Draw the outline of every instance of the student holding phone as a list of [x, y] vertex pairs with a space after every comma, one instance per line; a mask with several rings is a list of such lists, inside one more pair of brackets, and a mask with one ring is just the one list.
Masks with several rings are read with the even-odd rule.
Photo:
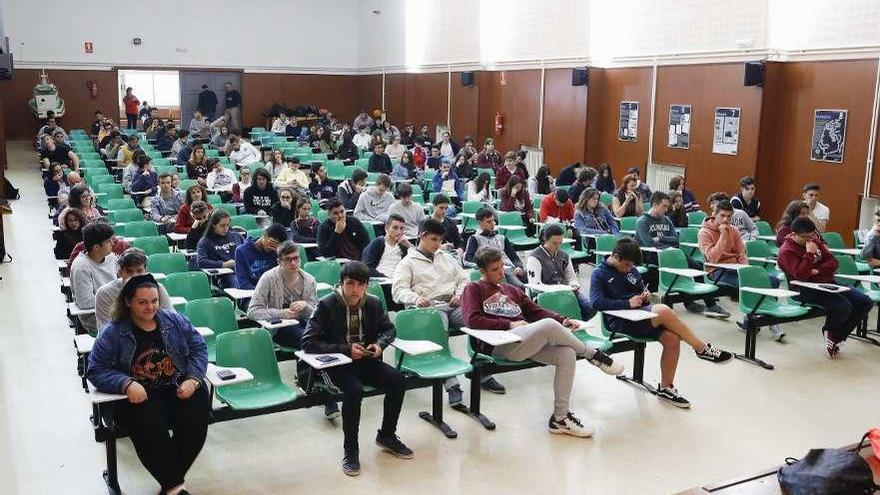
[[325, 378], [328, 386], [340, 389], [344, 395], [342, 411], [344, 440], [344, 454], [342, 469], [346, 475], [357, 476], [360, 472], [358, 435], [364, 383], [386, 390], [382, 425], [376, 437], [376, 444], [398, 458], [408, 459], [414, 457], [413, 451], [401, 442], [395, 433], [405, 393], [405, 377], [400, 371], [382, 361], [383, 350], [395, 339], [395, 330], [379, 300], [366, 292], [370, 277], [370, 270], [363, 262], [353, 261], [344, 264], [341, 269], [339, 286], [334, 292], [323, 297], [309, 320], [302, 341], [303, 350], [309, 354], [339, 353], [352, 357], [352, 363], [326, 369]]

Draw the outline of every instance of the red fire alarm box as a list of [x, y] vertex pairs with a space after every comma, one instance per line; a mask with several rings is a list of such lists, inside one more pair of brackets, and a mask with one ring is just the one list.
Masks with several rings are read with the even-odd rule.
[[84, 50], [86, 54], [92, 54], [93, 52], [93, 43], [89, 41], [85, 41], [87, 42], [84, 42]]

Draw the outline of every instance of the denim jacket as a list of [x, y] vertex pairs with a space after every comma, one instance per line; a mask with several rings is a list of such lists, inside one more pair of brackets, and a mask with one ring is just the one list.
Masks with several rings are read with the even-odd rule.
[[[132, 321], [111, 321], [99, 335], [89, 356], [88, 378], [98, 390], [108, 393], [122, 393], [124, 387], [131, 378], [130, 370], [137, 344], [132, 328]], [[166, 350], [175, 367], [184, 376], [202, 380], [206, 372], [208, 361], [207, 347], [203, 338], [195, 329], [187, 318], [172, 310], [159, 310], [156, 315]]]

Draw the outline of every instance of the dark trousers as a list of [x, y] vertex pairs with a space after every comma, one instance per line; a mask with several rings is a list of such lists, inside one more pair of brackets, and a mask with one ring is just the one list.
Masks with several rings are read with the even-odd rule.
[[[735, 287], [739, 287], [737, 271], [717, 268], [715, 270], [708, 274], [708, 278], [717, 283], [728, 285]], [[780, 280], [776, 276], [768, 274], [769, 281], [773, 289], [774, 288], [778, 288], [780, 284]]]
[[[703, 265], [692, 258], [693, 257], [686, 256], [686, 258], [688, 263], [688, 267], [692, 269], [703, 270]], [[703, 298], [703, 300], [706, 306], [711, 306], [717, 304], [717, 298], [711, 296], [707, 296]], [[699, 276], [696, 281], [699, 281]]]
[[[204, 387], [199, 387], [188, 400], [180, 400], [173, 391], [168, 392], [148, 391], [148, 400], [139, 404], [132, 404], [126, 401], [117, 406], [115, 413], [118, 423], [127, 430], [141, 462], [148, 471], [159, 483], [164, 491], [183, 484], [186, 473], [195, 460], [203, 446], [206, 438], [210, 411], [210, 398]], [[174, 433], [169, 436], [169, 429]]]
[[130, 114], [126, 113], [127, 123], [127, 128], [130, 129], [137, 129], [137, 124], [138, 118], [137, 114]]
[[846, 340], [848, 336], [859, 323], [866, 318], [873, 304], [870, 298], [863, 293], [855, 289], [839, 293], [832, 293], [795, 286], [801, 294], [795, 298], [805, 304], [810, 304], [822, 307], [826, 312], [826, 319], [822, 331], [828, 331], [834, 342], [841, 342]]
[[386, 389], [384, 404], [383, 419], [379, 435], [384, 436], [391, 436], [395, 433], [405, 394], [405, 379], [403, 374], [398, 370], [380, 360], [369, 358], [364, 358], [347, 365], [337, 366], [326, 370], [335, 385], [343, 391], [343, 402], [342, 411], [344, 438], [344, 447], [346, 451], [358, 451], [358, 435], [364, 384]]
[[286, 327], [278, 328], [273, 338], [274, 341], [280, 345], [288, 347], [293, 347], [299, 349], [301, 348], [301, 340], [305, 331], [305, 323], [299, 323], [301, 324]]
[[597, 311], [592, 307], [590, 303], [588, 294], [582, 289], [578, 289], [575, 293], [580, 309], [581, 316], [581, 320], [588, 321], [596, 315]]

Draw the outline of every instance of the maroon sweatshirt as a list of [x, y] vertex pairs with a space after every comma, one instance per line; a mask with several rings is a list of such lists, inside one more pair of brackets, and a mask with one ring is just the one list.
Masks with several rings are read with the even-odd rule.
[[491, 284], [483, 280], [468, 283], [461, 297], [461, 304], [463, 317], [466, 327], [483, 330], [510, 330], [510, 322], [523, 320], [531, 323], [546, 318], [550, 318], [562, 323], [566, 318], [556, 313], [540, 307], [526, 296], [524, 292], [514, 286], [504, 283], [497, 285]]
[[[820, 237], [816, 239], [819, 250], [817, 254], [808, 253], [805, 247], [790, 239], [786, 238], [779, 250], [778, 257], [778, 264], [788, 278], [792, 280], [821, 283], [835, 283], [834, 274], [838, 266], [838, 262], [825, 243]], [[810, 274], [812, 269], [816, 269], [819, 273], [815, 275]]]

